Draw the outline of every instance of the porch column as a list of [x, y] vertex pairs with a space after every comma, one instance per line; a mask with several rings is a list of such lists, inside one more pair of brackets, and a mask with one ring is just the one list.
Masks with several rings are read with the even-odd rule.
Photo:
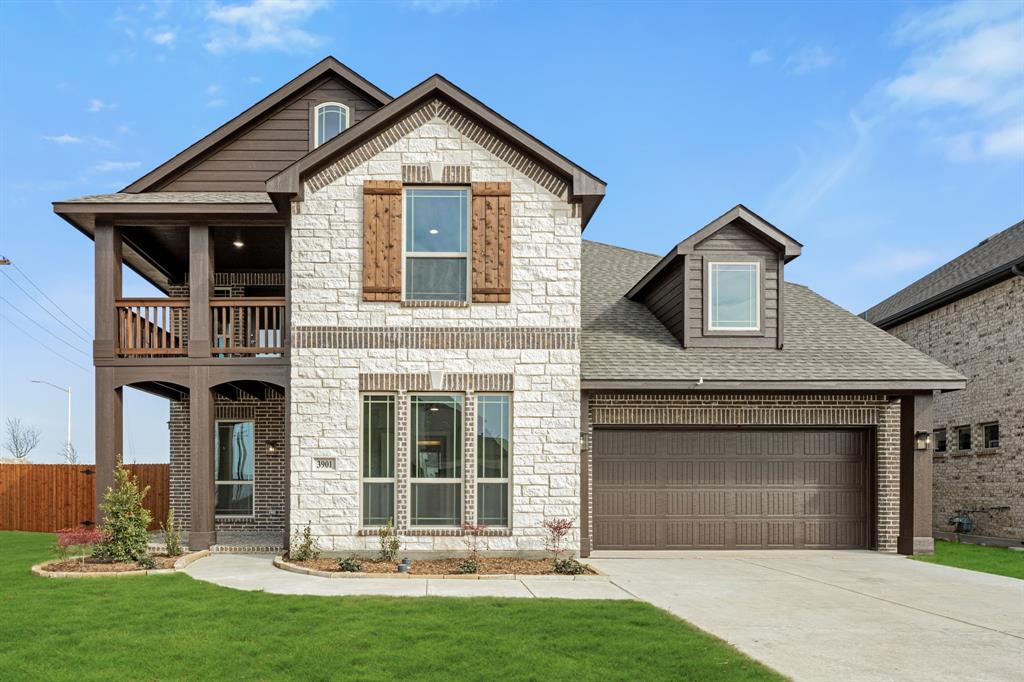
[[209, 386], [209, 366], [192, 366], [190, 370], [190, 438], [191, 522], [188, 545], [191, 550], [207, 549], [216, 542], [215, 522], [214, 477], [214, 402]]
[[932, 446], [930, 437], [928, 447], [916, 450], [916, 434], [920, 432], [933, 433], [933, 398], [931, 394], [904, 396], [901, 400], [900, 440], [900, 518], [897, 551], [904, 555], [934, 553], [934, 541], [932, 535]]
[[213, 289], [214, 267], [213, 242], [209, 226], [204, 222], [193, 221], [189, 226], [189, 268], [190, 302], [188, 356], [192, 358], [205, 358], [211, 356], [211, 317], [209, 305]]
[[95, 375], [95, 483], [96, 489], [94, 515], [93, 521], [98, 525], [102, 523], [100, 504], [107, 489], [114, 485], [113, 471], [121, 457], [123, 440], [123, 412], [122, 391], [120, 387], [115, 388], [114, 374], [116, 369], [109, 367], [97, 367]]
[[93, 359], [109, 359], [115, 357], [117, 340], [116, 331], [115, 301], [122, 296], [121, 281], [122, 251], [120, 230], [110, 220], [96, 219], [94, 226], [95, 256], [95, 301], [94, 311], [95, 337], [93, 345]]

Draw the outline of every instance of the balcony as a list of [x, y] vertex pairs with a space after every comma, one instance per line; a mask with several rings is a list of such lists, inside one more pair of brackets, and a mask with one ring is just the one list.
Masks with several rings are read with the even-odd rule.
[[[217, 298], [209, 300], [210, 340], [209, 354], [216, 358], [259, 357], [275, 357], [284, 354], [284, 339], [285, 299], [281, 297], [248, 297], [244, 298]], [[186, 298], [125, 298], [115, 300], [116, 356], [126, 358], [148, 358], [185, 357], [189, 356], [190, 301]]]

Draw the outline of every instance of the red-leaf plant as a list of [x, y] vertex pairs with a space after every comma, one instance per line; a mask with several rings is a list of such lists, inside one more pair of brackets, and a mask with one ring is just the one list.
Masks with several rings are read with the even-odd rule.
[[556, 562], [566, 551], [563, 546], [564, 540], [574, 525], [575, 519], [561, 518], [552, 518], [544, 521], [543, 526], [547, 532], [547, 536], [545, 540], [545, 547], [552, 555]]
[[57, 530], [57, 550], [61, 557], [65, 559], [72, 553], [80, 553], [81, 564], [84, 565], [85, 555], [91, 552], [91, 548], [104, 540], [105, 536], [102, 530], [80, 526]]

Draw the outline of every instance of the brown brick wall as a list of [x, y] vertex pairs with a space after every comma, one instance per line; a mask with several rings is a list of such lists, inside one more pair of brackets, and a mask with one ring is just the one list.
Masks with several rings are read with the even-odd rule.
[[[1024, 278], [1014, 277], [889, 330], [897, 337], [965, 375], [969, 381], [965, 390], [937, 395], [935, 401], [935, 428], [947, 428], [949, 448], [945, 454], [937, 453], [934, 458], [933, 528], [949, 532], [948, 519], [956, 510], [1008, 506], [1007, 510], [974, 515], [976, 534], [1024, 540]], [[993, 449], [983, 448], [981, 424], [994, 421], [1000, 425], [1000, 447]], [[972, 426], [972, 449], [965, 451], [957, 450], [956, 426]]]
[[[266, 401], [244, 396], [236, 401], [216, 397], [216, 419], [251, 419], [255, 421], [254, 517], [245, 519], [216, 519], [217, 531], [239, 531], [284, 532], [286, 527], [285, 488], [287, 472], [287, 456], [285, 434], [285, 405], [283, 397], [270, 392]], [[171, 505], [186, 530], [190, 526], [190, 455], [189, 400], [170, 401], [170, 489]], [[276, 453], [268, 452], [271, 442], [275, 445]]]
[[[603, 393], [593, 393], [590, 399], [589, 420], [590, 425], [767, 426], [862, 426], [876, 428], [876, 476], [875, 489], [877, 513], [876, 529], [878, 550], [895, 552], [899, 528], [899, 431], [900, 399], [879, 395], [795, 394]], [[592, 428], [584, 434], [586, 470], [591, 472], [590, 447]], [[588, 495], [588, 518], [592, 518], [592, 506]], [[593, 480], [587, 480], [587, 488], [591, 489]]]

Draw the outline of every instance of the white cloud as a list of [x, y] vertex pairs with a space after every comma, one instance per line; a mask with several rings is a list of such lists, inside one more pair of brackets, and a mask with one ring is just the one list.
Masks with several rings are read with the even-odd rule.
[[96, 174], [113, 172], [117, 172], [134, 169], [140, 166], [140, 161], [113, 161], [105, 160], [97, 163], [90, 167], [86, 172], [90, 174]]
[[989, 157], [1004, 156], [1019, 160], [1024, 159], [1024, 120], [1023, 120], [986, 134], [981, 143], [983, 152]]
[[262, 83], [262, 79], [258, 76], [253, 75], [248, 77], [247, 77], [246, 81], [249, 83], [256, 84]]
[[218, 84], [212, 84], [207, 87], [206, 92], [207, 94], [212, 95], [216, 94], [221, 91], [221, 86]]
[[749, 57], [749, 63], [752, 65], [761, 65], [769, 62], [772, 60], [772, 56], [767, 49], [759, 49], [752, 52]]
[[226, 100], [222, 98], [216, 98], [208, 101], [207, 106], [211, 108], [218, 108], [223, 106], [226, 104]]
[[102, 111], [115, 108], [115, 105], [103, 101], [103, 100], [97, 98], [93, 98], [89, 100], [87, 107], [87, 111], [91, 113], [98, 113]]
[[807, 45], [786, 58], [784, 65], [791, 73], [802, 75], [826, 69], [834, 63], [834, 57], [820, 45]]
[[272, 50], [288, 52], [302, 52], [318, 46], [322, 41], [321, 37], [299, 27], [327, 4], [323, 0], [254, 0], [246, 4], [222, 5], [214, 4], [206, 16], [215, 26], [205, 46], [211, 52], [218, 54], [233, 50], [257, 51], [262, 50]]
[[854, 270], [863, 274], [880, 276], [893, 275], [922, 270], [926, 267], [936, 263], [939, 259], [939, 254], [933, 251], [912, 247], [902, 247], [898, 248], [877, 249], [873, 255], [861, 260], [854, 264]]
[[47, 135], [42, 136], [44, 140], [54, 142], [62, 146], [68, 144], [80, 144], [85, 141], [82, 138], [65, 133], [60, 135], [53, 136]]
[[160, 46], [173, 47], [176, 37], [175, 32], [168, 30], [162, 30], [149, 33], [149, 37], [152, 42]]
[[479, 4], [479, 0], [409, 0], [408, 6], [415, 10], [421, 10], [431, 14], [439, 14], [450, 11], [458, 11], [470, 7], [475, 6]]

